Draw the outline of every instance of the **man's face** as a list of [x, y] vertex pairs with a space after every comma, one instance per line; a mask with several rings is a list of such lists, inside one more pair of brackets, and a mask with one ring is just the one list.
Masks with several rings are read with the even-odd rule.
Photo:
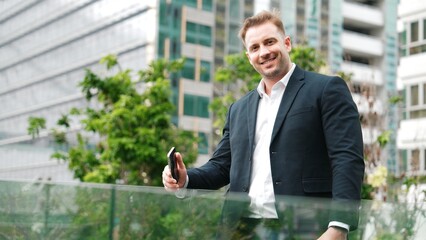
[[291, 66], [291, 61], [289, 55], [291, 48], [290, 38], [279, 31], [277, 27], [272, 23], [268, 22], [263, 24], [249, 28], [246, 33], [245, 38], [246, 54], [251, 64], [262, 76], [265, 80], [280, 81], [289, 70]]

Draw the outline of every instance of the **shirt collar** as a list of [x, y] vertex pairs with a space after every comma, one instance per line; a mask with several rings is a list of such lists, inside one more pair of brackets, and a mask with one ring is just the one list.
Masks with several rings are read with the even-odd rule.
[[[285, 85], [283, 86], [287, 86], [287, 85], [291, 76], [294, 71], [296, 65], [293, 62], [292, 65], [290, 69], [287, 73], [280, 81], [275, 84], [279, 84], [278, 83]], [[261, 98], [262, 98], [265, 93], [265, 89], [264, 80], [262, 79], [258, 85], [257, 90], [258, 93]]]

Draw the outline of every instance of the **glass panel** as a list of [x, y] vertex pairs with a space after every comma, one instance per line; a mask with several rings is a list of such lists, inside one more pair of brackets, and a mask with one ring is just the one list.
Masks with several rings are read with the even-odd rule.
[[410, 111], [410, 118], [413, 119], [422, 118], [426, 117], [426, 109], [422, 109], [424, 110], [420, 110]]
[[417, 54], [422, 52], [421, 46], [417, 46], [415, 47], [410, 47], [410, 50], [409, 48], [410, 55], [412, 55]]
[[197, 8], [197, 1], [199, 0], [186, 0], [186, 5], [194, 8]]
[[411, 99], [410, 104], [411, 106], [415, 106], [419, 104], [419, 89], [418, 85], [414, 85], [410, 87], [410, 93]]
[[426, 83], [423, 83], [423, 104], [426, 105]]
[[412, 150], [411, 159], [410, 164], [411, 162], [411, 171], [418, 171], [420, 168], [419, 164], [420, 164], [419, 158], [420, 152], [418, 149], [414, 149], [416, 150]]
[[423, 19], [423, 39], [425, 39], [426, 41], [426, 19]]
[[200, 131], [198, 135], [200, 139], [200, 142], [198, 144], [198, 153], [203, 154], [208, 154], [208, 134], [201, 132]]
[[426, 170], [426, 149], [424, 149], [423, 154], [423, 160], [424, 166], [423, 170]]
[[407, 42], [407, 38], [406, 40], [407, 37], [406, 30], [405, 30], [399, 33], [399, 40], [401, 45], [405, 46]]
[[209, 116], [208, 108], [209, 102], [209, 98], [207, 97], [197, 96], [188, 94], [184, 94], [184, 115], [189, 116], [195, 116], [204, 118], [208, 118]]
[[190, 43], [197, 44], [197, 31], [196, 33], [197, 24], [191, 22], [187, 22], [186, 29], [186, 42]]
[[400, 160], [401, 158], [400, 168], [402, 172], [406, 172], [407, 170], [407, 159], [408, 151], [406, 150], [400, 150]]
[[199, 33], [200, 40], [199, 44], [206, 46], [211, 46], [212, 39], [211, 34], [212, 32], [211, 27], [203, 25], [199, 25], [200, 29], [200, 35]]
[[184, 115], [189, 116], [195, 116], [196, 108], [195, 110], [196, 102], [195, 96], [187, 94], [185, 94], [184, 97]]
[[202, 4], [202, 9], [206, 11], [212, 11], [213, 7], [212, 0], [201, 0], [203, 1]]
[[197, 108], [198, 106], [197, 116], [205, 118], [209, 118], [209, 113], [208, 109], [209, 103], [209, 99], [208, 97], [204, 97], [200, 96], [198, 97], [198, 101]]
[[200, 80], [204, 82], [210, 82], [210, 78], [211, 66], [210, 62], [206, 61], [201, 61], [201, 65]]
[[[166, 192], [163, 187], [151, 187], [80, 183], [58, 184], [42, 182], [18, 182], [0, 181], [0, 235], [2, 239], [204, 239], [240, 239], [235, 226], [245, 220], [243, 213], [244, 207], [249, 205], [246, 194], [228, 193], [225, 200], [224, 191], [186, 190], [179, 193], [184, 199], [177, 198], [174, 193]], [[343, 203], [322, 198], [322, 199], [303, 197], [276, 196], [277, 211], [280, 221], [256, 222], [248, 230], [255, 230], [256, 239], [316, 239], [327, 227], [329, 215], [358, 218], [355, 209], [359, 209], [358, 229], [349, 233], [349, 239], [406, 239], [408, 231], [413, 239], [422, 239], [422, 235], [426, 230], [426, 219], [423, 201], [404, 201], [397, 203], [367, 200], [363, 200], [359, 203], [347, 201]], [[413, 195], [407, 196], [402, 194], [398, 199], [409, 199]], [[220, 219], [231, 220], [225, 223]]]
[[195, 77], [195, 60], [190, 58], [186, 58], [184, 68], [183, 66], [182, 73], [182, 77], [193, 80]]
[[212, 40], [211, 36], [212, 32], [211, 27], [203, 25], [196, 24], [191, 22], [187, 22], [186, 42], [196, 44], [200, 44], [206, 46], [211, 46], [211, 42]]
[[419, 22], [412, 22], [411, 25], [411, 42], [417, 42], [419, 39]]

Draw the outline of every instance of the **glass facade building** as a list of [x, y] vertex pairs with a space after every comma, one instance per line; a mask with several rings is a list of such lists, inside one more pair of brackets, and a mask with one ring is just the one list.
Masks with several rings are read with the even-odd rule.
[[[109, 54], [116, 54], [122, 68], [137, 70], [146, 68], [151, 61], [157, 58], [177, 59], [183, 57], [188, 58], [184, 70], [172, 79], [173, 99], [177, 110], [173, 120], [179, 127], [198, 132], [203, 141], [200, 145], [200, 162], [208, 152], [211, 122], [207, 106], [212, 96], [212, 82], [211, 78], [214, 68], [213, 48], [214, 42], [214, 0], [175, 1], [161, 0], [144, 1], [136, 0], [117, 1], [113, 0], [69, 0], [23, 1], [0, 1], [0, 100], [2, 104], [0, 115], [0, 177], [21, 178], [47, 177], [56, 180], [72, 180], [71, 174], [66, 174], [66, 165], [49, 159], [55, 147], [47, 137], [49, 131], [41, 131], [39, 140], [33, 141], [27, 133], [28, 121], [29, 116], [46, 118], [47, 130], [56, 125], [56, 120], [74, 107], [82, 107], [88, 104], [77, 85], [84, 77], [84, 69], [89, 68], [98, 73], [105, 71], [98, 63], [101, 58]], [[72, 127], [72, 131], [78, 131], [80, 127], [76, 122]]]

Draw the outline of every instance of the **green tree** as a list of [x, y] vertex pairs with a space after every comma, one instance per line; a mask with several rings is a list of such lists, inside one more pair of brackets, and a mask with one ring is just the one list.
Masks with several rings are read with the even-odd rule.
[[[51, 134], [59, 145], [68, 142], [64, 133], [71, 125], [72, 119], [79, 119], [83, 130], [77, 133], [75, 143], [65, 151], [57, 151], [51, 157], [67, 161], [76, 178], [86, 182], [111, 183], [119, 182], [124, 184], [139, 185], [161, 185], [161, 173], [167, 161], [166, 154], [171, 146], [178, 146], [178, 150], [184, 154], [186, 163], [190, 164], [195, 161], [198, 153], [196, 148], [198, 139], [193, 133], [176, 128], [171, 121], [174, 106], [171, 101], [171, 90], [168, 75], [181, 69], [185, 60], [168, 61], [161, 59], [152, 62], [146, 70], [139, 71], [137, 80], [131, 79], [134, 75], [130, 69], [122, 70], [115, 56], [109, 55], [103, 58], [100, 62], [106, 65], [108, 72], [112, 75], [102, 76], [87, 68], [84, 79], [80, 82], [79, 86], [88, 101], [100, 103], [98, 107], [88, 107], [84, 109], [72, 109], [69, 114], [63, 115], [57, 122], [58, 128], [53, 129]], [[29, 128], [30, 134], [37, 133], [37, 127], [39, 123], [32, 120]], [[100, 139], [97, 143], [92, 139]]]

